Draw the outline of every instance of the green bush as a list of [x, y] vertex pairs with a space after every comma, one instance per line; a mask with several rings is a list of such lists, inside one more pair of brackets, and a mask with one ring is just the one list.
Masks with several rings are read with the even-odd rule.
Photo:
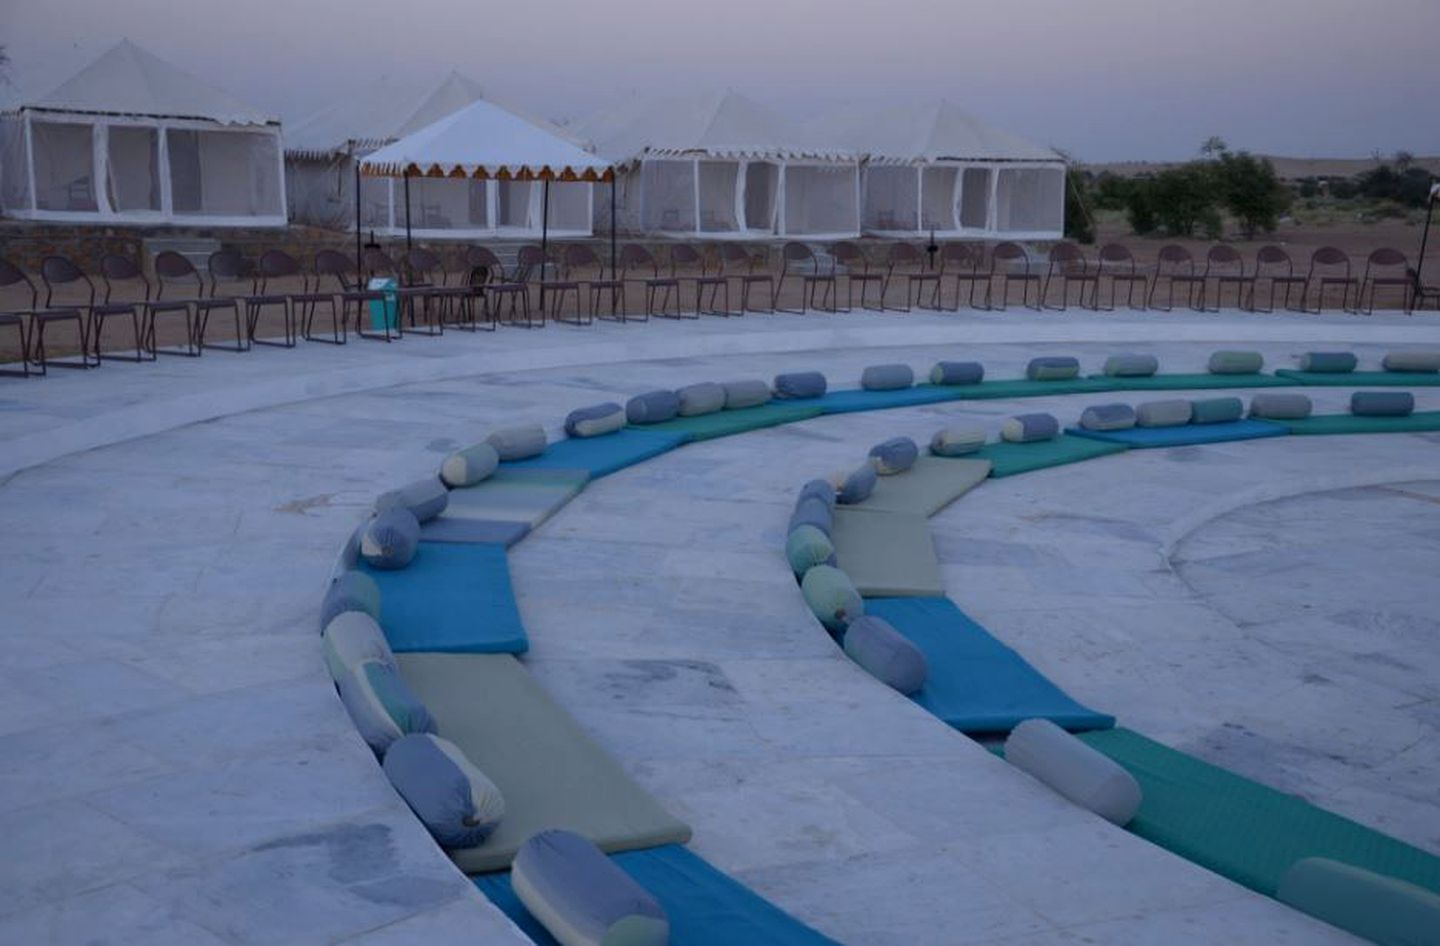
[[1270, 160], [1258, 158], [1246, 152], [1233, 153], [1221, 152], [1213, 168], [1219, 198], [1237, 221], [1246, 239], [1252, 239], [1259, 230], [1270, 234], [1277, 228], [1279, 216], [1289, 209], [1292, 198], [1290, 191], [1279, 181]]

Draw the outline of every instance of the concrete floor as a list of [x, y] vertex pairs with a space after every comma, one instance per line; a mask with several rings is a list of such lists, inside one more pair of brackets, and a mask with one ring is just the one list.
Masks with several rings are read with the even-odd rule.
[[[774, 317], [457, 336], [119, 366], [0, 386], [0, 594], [8, 618], [0, 628], [0, 829], [9, 853], [0, 869], [0, 943], [523, 942], [451, 867], [390, 789], [334, 697], [320, 661], [314, 612], [336, 548], [378, 491], [434, 470], [445, 454], [503, 423], [538, 420], [554, 431], [568, 409], [658, 386], [817, 367], [845, 388], [867, 363], [977, 357], [995, 377], [1017, 376], [1031, 354], [1072, 353], [1095, 365], [1114, 349], [1156, 351], [1167, 370], [1196, 370], [1214, 347], [1258, 347], [1277, 368], [1307, 349], [1351, 347], [1369, 361], [1398, 344], [1440, 346], [1440, 329], [1422, 318], [1146, 314]], [[533, 649], [526, 662], [553, 695], [654, 794], [697, 829], [693, 848], [826, 933], [853, 943], [1342, 942], [1347, 938], [1085, 815], [870, 679], [836, 651], [805, 609], [778, 551], [793, 490], [806, 479], [858, 461], [870, 444], [898, 432], [920, 437], [962, 416], [993, 429], [1016, 410], [1052, 410], [1069, 421], [1087, 400], [1071, 398], [846, 415], [689, 447], [595, 483], [512, 553], [512, 573]], [[986, 484], [932, 521], [951, 596], [1079, 698], [1150, 734], [1437, 851], [1434, 611], [1440, 482], [1433, 435], [1285, 439], [1131, 454]], [[1348, 389], [1312, 390], [1319, 410], [1341, 410]], [[1440, 408], [1439, 390], [1416, 392], [1422, 408]]]

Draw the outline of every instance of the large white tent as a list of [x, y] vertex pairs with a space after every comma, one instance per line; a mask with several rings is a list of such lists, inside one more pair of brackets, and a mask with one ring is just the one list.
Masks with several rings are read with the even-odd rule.
[[407, 227], [405, 189], [410, 188], [409, 217], [412, 232], [426, 233], [426, 228], [412, 226], [416, 218], [415, 187], [428, 182], [447, 181], [458, 183], [485, 182], [525, 187], [549, 213], [536, 215], [541, 231], [563, 236], [591, 234], [591, 190], [595, 182], [611, 179], [611, 163], [590, 153], [544, 127], [481, 99], [360, 159], [359, 168], [362, 175], [396, 180], [401, 195], [399, 228], [402, 233]]
[[[487, 103], [479, 83], [454, 71], [438, 81], [422, 86], [386, 80], [310, 116], [287, 131], [286, 153], [287, 179], [293, 218], [300, 223], [342, 229], [355, 228], [355, 161], [455, 114], [475, 102], [486, 103], [482, 111], [496, 121], [497, 112], [554, 138], [575, 142], [550, 123]], [[542, 188], [529, 180], [414, 175], [410, 181], [411, 234], [429, 239], [524, 238], [542, 232]], [[366, 175], [359, 178], [361, 229], [395, 237], [406, 232], [404, 180]], [[551, 187], [549, 229], [560, 235], [585, 235], [591, 233], [589, 182], [554, 182]]]
[[946, 101], [866, 113], [850, 111], [810, 123], [809, 134], [834, 146], [852, 148], [867, 156], [863, 176], [863, 230], [874, 235], [901, 238], [933, 234], [949, 238], [1056, 239], [1063, 235], [1066, 167], [1059, 153], [982, 122]]
[[280, 122], [125, 40], [117, 44], [53, 91], [36, 97], [20, 97], [0, 114], [0, 207], [10, 217], [46, 221], [224, 226], [284, 226], [286, 219]]
[[[732, 90], [702, 95], [632, 103], [594, 117], [576, 127], [576, 132], [592, 141], [597, 153], [618, 163], [616, 214], [619, 229], [648, 235], [684, 238], [764, 238], [778, 235], [832, 238], [859, 234], [859, 163], [848, 148], [814, 146], [804, 133], [769, 110]], [[608, 225], [610, 208], [603, 195], [596, 205], [597, 225]]]

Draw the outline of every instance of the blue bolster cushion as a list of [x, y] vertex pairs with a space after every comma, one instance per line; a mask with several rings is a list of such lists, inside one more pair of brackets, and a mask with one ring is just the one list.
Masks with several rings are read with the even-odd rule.
[[1086, 430], [1103, 431], [1122, 430], [1132, 428], [1136, 425], [1136, 412], [1131, 405], [1123, 403], [1111, 403], [1089, 406], [1081, 413], [1080, 426]]
[[547, 438], [544, 430], [539, 424], [530, 424], [501, 429], [491, 433], [486, 439], [496, 450], [501, 461], [512, 461], [530, 458], [542, 454], [547, 446]]
[[352, 570], [343, 572], [333, 580], [327, 590], [321, 605], [320, 626], [322, 631], [337, 615], [350, 611], [360, 611], [378, 621], [381, 613], [381, 593], [378, 585], [372, 577], [362, 572]]
[[1046, 356], [1032, 359], [1027, 365], [1026, 372], [1026, 377], [1031, 380], [1064, 380], [1076, 378], [1079, 374], [1080, 366], [1077, 358], [1069, 356]]
[[868, 390], [892, 390], [910, 388], [914, 382], [914, 372], [910, 366], [903, 364], [883, 364], [866, 367], [862, 373], [861, 382], [862, 388]]
[[1216, 398], [1197, 399], [1191, 402], [1191, 423], [1198, 424], [1228, 423], [1240, 420], [1244, 415], [1244, 404], [1239, 397], [1218, 397]]
[[451, 742], [429, 733], [415, 733], [398, 737], [386, 750], [382, 768], [392, 785], [441, 846], [450, 850], [475, 847], [483, 843], [505, 814], [505, 802], [498, 788]]
[[1299, 361], [1299, 369], [1306, 372], [1323, 373], [1349, 373], [1354, 371], [1358, 364], [1358, 358], [1353, 352], [1308, 352], [1302, 355]]
[[442, 514], [448, 505], [449, 492], [445, 484], [437, 477], [428, 477], [382, 494], [375, 502], [374, 511], [378, 514], [397, 507], [409, 510], [420, 523], [427, 522]]
[[923, 652], [885, 620], [874, 616], [863, 615], [852, 620], [846, 629], [842, 648], [848, 656], [873, 676], [902, 694], [909, 695], [919, 690], [925, 682], [928, 672], [928, 667]]
[[889, 439], [871, 448], [868, 454], [877, 473], [881, 475], [892, 475], [908, 471], [917, 460], [919, 453], [918, 445], [911, 438], [902, 436]]
[[599, 404], [577, 409], [568, 414], [564, 423], [564, 429], [568, 437], [577, 438], [585, 438], [603, 435], [615, 432], [623, 428], [627, 422], [626, 410], [613, 401]]
[[553, 829], [536, 833], [519, 848], [512, 865], [511, 880], [515, 896], [561, 946], [664, 946], [669, 940], [669, 922], [665, 911], [654, 896], [592, 842], [571, 831]]
[[982, 383], [984, 376], [984, 366], [978, 362], [940, 361], [933, 366], [929, 375], [930, 383], [934, 385], [966, 385]]
[[420, 531], [419, 521], [408, 508], [397, 507], [385, 511], [371, 520], [362, 538], [360, 553], [367, 563], [379, 569], [398, 569], [406, 567], [417, 553]]
[[1308, 418], [1314, 409], [1311, 400], [1307, 395], [1295, 393], [1263, 392], [1256, 394], [1252, 397], [1249, 414], [1253, 418], [1280, 420], [1294, 420]]
[[827, 380], [823, 373], [814, 371], [777, 374], [774, 379], [774, 393], [777, 398], [788, 399], [798, 399], [815, 398], [825, 395], [827, 388]]
[[1054, 416], [1047, 413], [1033, 413], [1016, 416], [1006, 420], [1002, 426], [1001, 435], [1005, 441], [1023, 443], [1049, 440], [1058, 436], [1060, 428], [1058, 422]]
[[638, 425], [659, 423], [673, 419], [679, 413], [680, 401], [677, 392], [666, 390], [656, 390], [633, 397], [627, 402], [626, 413], [629, 423]]
[[1350, 410], [1353, 415], [1362, 416], [1407, 416], [1414, 411], [1414, 397], [1412, 393], [1404, 391], [1357, 391], [1352, 394], [1350, 402]]

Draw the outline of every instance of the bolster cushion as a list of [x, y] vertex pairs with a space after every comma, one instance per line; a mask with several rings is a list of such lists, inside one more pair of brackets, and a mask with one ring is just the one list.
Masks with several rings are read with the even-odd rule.
[[740, 409], [760, 406], [769, 402], [772, 396], [769, 385], [762, 380], [745, 380], [723, 384], [725, 394], [724, 405], [726, 410]]
[[1313, 408], [1311, 400], [1308, 396], [1296, 393], [1263, 392], [1253, 395], [1248, 415], [1254, 418], [1280, 420], [1297, 420], [1309, 417]]
[[1149, 354], [1122, 353], [1107, 357], [1103, 367], [1103, 374], [1112, 377], [1148, 377], [1156, 374], [1159, 366], [1157, 357]]
[[1033, 413], [1015, 416], [1004, 421], [1001, 432], [1002, 439], [1009, 442], [1025, 443], [1054, 439], [1059, 433], [1059, 424], [1054, 416], [1046, 413]]
[[499, 463], [499, 454], [490, 443], [480, 443], [454, 453], [443, 462], [439, 476], [446, 486], [453, 488], [469, 487], [484, 480], [494, 473]]
[[564, 430], [569, 438], [586, 438], [613, 433], [623, 428], [627, 421], [626, 411], [619, 404], [612, 402], [603, 403], [577, 409], [568, 414], [564, 423]]
[[678, 388], [676, 392], [679, 398], [679, 416], [695, 416], [713, 413], [724, 409], [726, 394], [724, 385], [714, 382], [702, 382]]
[[1351, 394], [1350, 405], [1351, 413], [1358, 416], [1407, 416], [1414, 411], [1414, 397], [1412, 393], [1404, 391], [1358, 391]]
[[627, 422], [638, 425], [659, 423], [673, 419], [679, 413], [680, 401], [677, 392], [666, 390], [656, 390], [633, 397], [626, 403]]
[[1306, 372], [1325, 373], [1346, 373], [1353, 372], [1359, 363], [1356, 355], [1350, 352], [1307, 352], [1300, 357], [1299, 364], [1299, 369]]
[[1123, 402], [1088, 406], [1082, 413], [1079, 425], [1086, 430], [1101, 431], [1112, 431], [1133, 428], [1136, 422], [1136, 413], [1133, 407]]
[[406, 567], [414, 557], [418, 548], [420, 525], [416, 517], [406, 508], [397, 507], [385, 511], [370, 521], [362, 538], [360, 553], [367, 563], [379, 569], [398, 569]]
[[787, 532], [792, 533], [798, 528], [804, 526], [811, 526], [828, 536], [832, 533], [833, 517], [832, 507], [816, 496], [802, 496], [797, 502], [788, 524]]
[[909, 388], [914, 384], [914, 372], [910, 366], [903, 364], [883, 364], [866, 367], [862, 373], [861, 386], [867, 390], [891, 390]]
[[337, 682], [353, 671], [364, 661], [374, 660], [394, 666], [395, 659], [380, 627], [373, 617], [361, 611], [348, 611], [337, 615], [327, 624], [322, 636], [322, 647], [326, 663], [332, 679]]
[[1213, 353], [1208, 360], [1208, 371], [1213, 374], [1252, 374], [1260, 372], [1263, 367], [1263, 357], [1259, 352], [1247, 351], [1221, 350]]
[[1244, 404], [1239, 397], [1218, 397], [1216, 398], [1197, 399], [1191, 402], [1191, 423], [1198, 424], [1228, 423], [1240, 420], [1244, 414]]
[[877, 473], [881, 475], [892, 475], [908, 471], [913, 465], [918, 457], [919, 452], [917, 444], [911, 438], [902, 436], [890, 439], [874, 446], [869, 452], [869, 457]]
[[843, 649], [848, 656], [873, 676], [902, 694], [909, 695], [919, 690], [927, 679], [928, 667], [923, 652], [884, 619], [863, 614], [849, 623], [844, 636]]
[[825, 395], [827, 388], [827, 380], [823, 373], [814, 371], [777, 374], [774, 379], [774, 393], [777, 398], [792, 399], [816, 398]]
[[833, 544], [827, 533], [814, 524], [803, 523], [796, 526], [789, 532], [786, 543], [785, 553], [793, 573], [797, 576], [802, 576], [812, 567], [823, 564], [835, 565], [835, 552]]
[[377, 660], [366, 660], [338, 682], [339, 695], [360, 734], [376, 753], [382, 755], [395, 740], [408, 733], [435, 733], [435, 724], [427, 709], [404, 681], [394, 666]]
[[929, 376], [930, 383], [936, 385], [965, 385], [982, 383], [984, 376], [984, 366], [978, 362], [941, 361], [932, 366]]
[[561, 946], [665, 946], [669, 939], [669, 923], [665, 911], [654, 897], [588, 839], [569, 831], [551, 829], [534, 834], [519, 849], [512, 864], [511, 879], [515, 895], [535, 918]]
[[836, 487], [836, 499], [838, 503], [847, 505], [860, 503], [869, 498], [876, 484], [878, 475], [873, 465], [867, 463], [851, 472], [839, 475]]
[[505, 802], [498, 788], [452, 743], [433, 734], [415, 733], [398, 737], [386, 750], [382, 768], [392, 785], [441, 846], [448, 849], [474, 848], [483, 843], [505, 814]]
[[987, 437], [985, 431], [980, 428], [945, 428], [935, 433], [930, 444], [930, 450], [933, 455], [945, 457], [955, 457], [973, 453], [985, 445]]
[[496, 450], [500, 460], [511, 461], [524, 459], [540, 455], [546, 449], [547, 439], [543, 428], [538, 423], [505, 428], [492, 432], [486, 439]]
[[1440, 372], [1440, 351], [1400, 351], [1386, 354], [1382, 361], [1382, 366], [1386, 371], [1405, 372]]
[[839, 631], [864, 613], [863, 600], [846, 573], [833, 566], [821, 564], [811, 567], [804, 575], [801, 582], [802, 593], [813, 614], [830, 630]]
[[1326, 858], [1312, 857], [1296, 861], [1280, 877], [1275, 897], [1285, 904], [1341, 929], [1382, 946], [1435, 946], [1440, 943], [1440, 894], [1406, 881]]
[[797, 502], [802, 499], [812, 497], [819, 499], [832, 509], [836, 503], [836, 490], [834, 485], [828, 480], [821, 478], [814, 478], [803, 485], [797, 497]]
[[1145, 402], [1139, 405], [1136, 412], [1137, 426], [1144, 427], [1160, 427], [1186, 425], [1190, 422], [1193, 410], [1189, 401], [1178, 399]]
[[438, 477], [427, 477], [381, 495], [374, 504], [374, 510], [377, 515], [396, 508], [408, 509], [420, 523], [427, 522], [443, 513], [448, 504], [449, 492], [445, 484]]
[[1069, 800], [1119, 826], [1123, 826], [1133, 819], [1141, 804], [1142, 794], [1139, 784], [1129, 772], [1112, 759], [1081, 741], [1050, 720], [1036, 718], [1023, 721], [1012, 730], [1005, 744], [1005, 759]]
[[378, 621], [381, 613], [381, 593], [378, 585], [372, 577], [361, 571], [344, 571], [332, 581], [322, 601], [320, 625], [322, 631], [339, 614], [351, 611], [363, 612]]
[[1077, 378], [1080, 368], [1078, 359], [1070, 356], [1047, 356], [1034, 358], [1027, 364], [1026, 377], [1031, 380], [1063, 380]]

